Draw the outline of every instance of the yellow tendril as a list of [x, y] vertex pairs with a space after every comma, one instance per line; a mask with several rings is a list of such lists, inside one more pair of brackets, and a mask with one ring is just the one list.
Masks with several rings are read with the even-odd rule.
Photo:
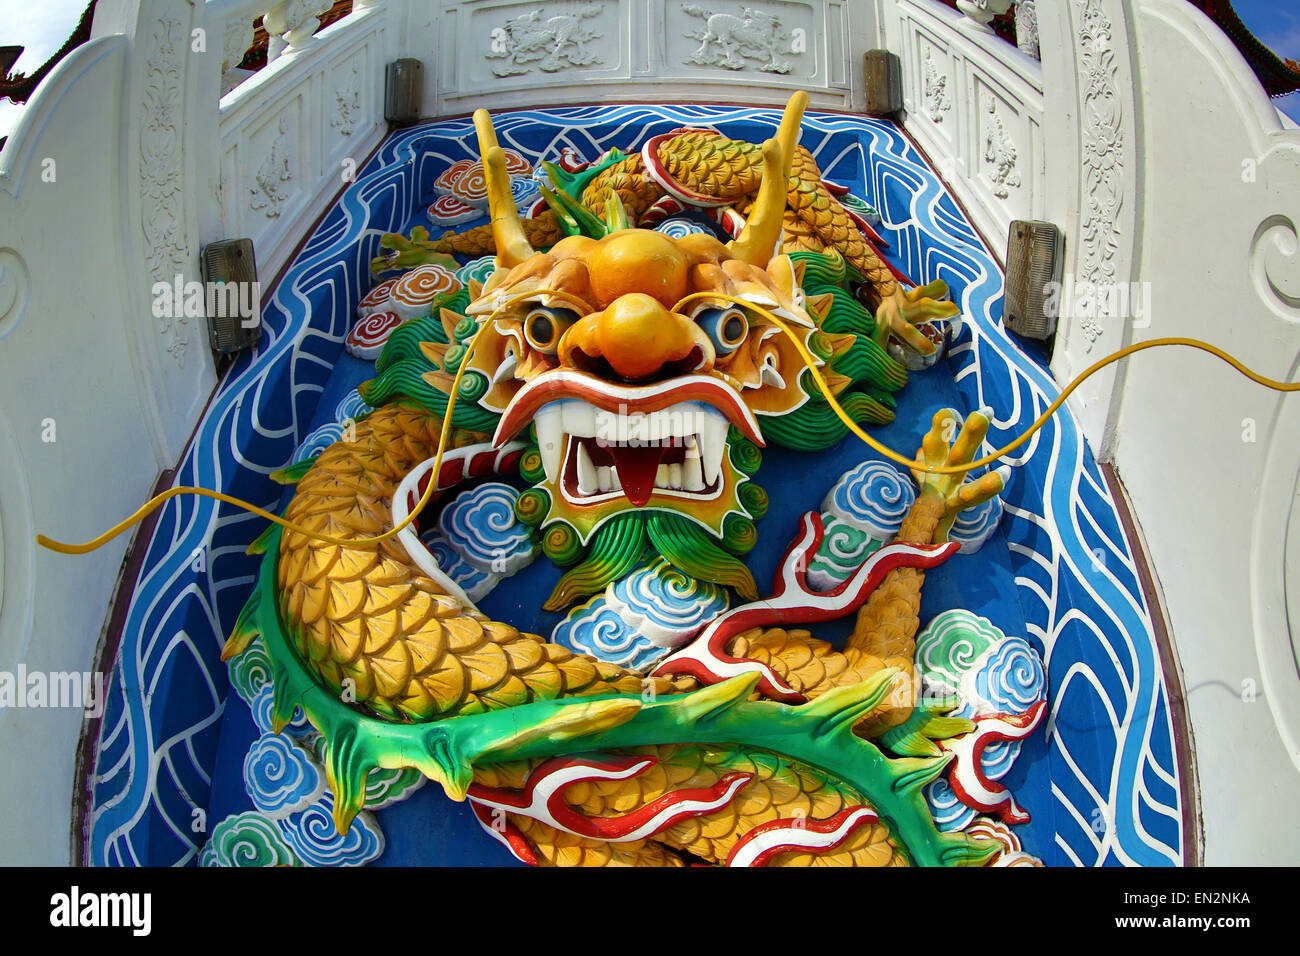
[[[832, 410], [853, 434], [885, 457], [910, 469], [933, 474], [962, 474], [987, 465], [1011, 453], [1040, 429], [1075, 389], [1097, 371], [1132, 354], [1150, 348], [1180, 345], [1205, 351], [1225, 361], [1248, 379], [1269, 389], [1282, 392], [1300, 391], [1300, 383], [1282, 383], [1254, 372], [1230, 354], [1209, 343], [1193, 338], [1167, 337], [1131, 344], [1093, 363], [1071, 381], [1031, 426], [1011, 443], [982, 458], [963, 465], [937, 466], [903, 456], [877, 441], [860, 428], [837, 401], [816, 365], [817, 360], [786, 322], [762, 306], [730, 294], [710, 291], [687, 294], [672, 307], [675, 312], [688, 302], [703, 298], [727, 300], [752, 310], [777, 326], [789, 337]], [[413, 523], [432, 499], [450, 432], [461, 380], [474, 354], [482, 331], [515, 302], [539, 295], [553, 295], [586, 309], [586, 303], [560, 290], [535, 289], [508, 298], [483, 320], [470, 342], [453, 381], [442, 423], [430, 481], [418, 502], [403, 521], [379, 535], [366, 538], [340, 538], [303, 527], [242, 499], [201, 487], [179, 485], [149, 499], [131, 515], [98, 536], [80, 544], [61, 542], [38, 533], [36, 543], [50, 550], [65, 554], [83, 554], [94, 551], [146, 517], [171, 498], [186, 494], [210, 498], [245, 510], [305, 537], [339, 546], [369, 548], [393, 537]]]
[[335, 545], [358, 548], [372, 548], [384, 541], [394, 537], [415, 521], [433, 497], [451, 429], [451, 424], [462, 378], [472, 359], [483, 330], [514, 303], [528, 297], [543, 294], [566, 295], [552, 290], [532, 290], [506, 299], [482, 322], [472, 338], [452, 382], [447, 407], [442, 420], [438, 445], [429, 483], [417, 504], [402, 522], [376, 536], [359, 538], [343, 538], [318, 532], [287, 520], [247, 501], [217, 491], [195, 486], [180, 486], [169, 489], [151, 498], [131, 515], [98, 536], [80, 544], [61, 542], [40, 534], [36, 535], [36, 543], [50, 550], [65, 554], [85, 554], [95, 550], [141, 521], [171, 498], [186, 494], [204, 497], [226, 503], [259, 516], [303, 536]]
[[1207, 352], [1225, 361], [1250, 380], [1272, 390], [1283, 392], [1300, 392], [1300, 383], [1279, 382], [1256, 373], [1233, 356], [1211, 344], [1195, 338], [1167, 337], [1131, 344], [1097, 361], [1075, 377], [1037, 419], [1014, 441], [982, 458], [962, 465], [935, 466], [903, 456], [874, 439], [857, 425], [832, 394], [827, 382], [816, 366], [817, 360], [788, 324], [770, 311], [738, 296], [712, 291], [688, 294], [675, 304], [672, 311], [678, 311], [687, 302], [700, 298], [723, 299], [740, 305], [757, 313], [780, 328], [791, 340], [805, 365], [816, 381], [832, 410], [854, 435], [885, 457], [912, 470], [935, 474], [955, 474], [966, 473], [997, 461], [1025, 443], [1043, 426], [1076, 388], [1097, 371], [1134, 353], [1151, 348], [1169, 346], [1185, 346]]

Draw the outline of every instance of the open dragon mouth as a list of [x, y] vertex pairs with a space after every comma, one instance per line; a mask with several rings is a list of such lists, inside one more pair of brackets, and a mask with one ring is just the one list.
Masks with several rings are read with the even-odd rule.
[[548, 479], [556, 481], [567, 498], [577, 504], [595, 503], [623, 495], [636, 506], [644, 505], [654, 493], [696, 498], [714, 498], [722, 488], [722, 460], [727, 448], [728, 420], [718, 411], [700, 402], [684, 402], [654, 412], [623, 414], [596, 408], [585, 402], [571, 399], [548, 403], [536, 415], [538, 441]]
[[642, 506], [655, 494], [697, 499], [716, 498], [723, 486], [722, 466], [731, 425], [760, 446], [764, 443], [754, 416], [735, 391], [714, 376], [690, 375], [642, 386], [620, 385], [570, 369], [559, 369], [536, 376], [518, 392], [503, 416], [494, 439], [498, 446], [520, 432], [530, 420], [535, 423], [539, 450], [547, 478], [574, 504], [592, 504], [625, 496], [633, 505]]

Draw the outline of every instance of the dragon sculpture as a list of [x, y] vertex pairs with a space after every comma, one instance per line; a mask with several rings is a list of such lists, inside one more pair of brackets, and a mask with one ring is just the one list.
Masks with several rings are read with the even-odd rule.
[[[793, 97], [776, 137], [757, 147], [698, 130], [662, 137], [647, 150], [572, 173], [553, 168], [547, 216], [521, 220], [511, 196], [505, 156], [486, 112], [474, 116], [491, 210], [489, 226], [434, 241], [390, 235], [379, 268], [410, 270], [452, 254], [496, 253], [496, 271], [445, 296], [392, 333], [362, 394], [374, 408], [346, 437], [280, 476], [297, 487], [284, 515], [296, 528], [272, 528], [257, 543], [263, 572], [224, 652], [230, 659], [260, 635], [272, 665], [276, 733], [299, 707], [321, 734], [337, 826], [344, 831], [364, 804], [366, 775], [376, 768], [414, 768], [472, 806], [484, 826], [520, 859], [543, 865], [759, 864], [984, 865], [1005, 849], [986, 833], [939, 830], [921, 790], [961, 756], [937, 743], [970, 734], [974, 721], [948, 713], [954, 702], [919, 699], [912, 659], [924, 573], [958, 549], [946, 534], [959, 513], [1000, 493], [1004, 476], [914, 473], [919, 491], [898, 532], [837, 587], [819, 592], [807, 582], [807, 562], [824, 536], [821, 515], [808, 513], [765, 600], [743, 560], [769, 501], [754, 480], [766, 442], [815, 451], [847, 433], [827, 396], [856, 421], [886, 421], [908, 373], [886, 347], [934, 350], [917, 325], [955, 313], [940, 284], [906, 291], [832, 194], [797, 137], [806, 95]], [[649, 553], [745, 599], [646, 673], [586, 656], [482, 614], [409, 529], [376, 543], [416, 506], [468, 477], [517, 472], [528, 485], [515, 509], [564, 573], [546, 605], [560, 610], [601, 591]], [[664, 197], [661, 170], [676, 184], [729, 203], [745, 220], [731, 241], [636, 228]], [[938, 412], [917, 456], [931, 466], [970, 463], [989, 425], [986, 416]], [[795, 626], [857, 613], [839, 649]]]

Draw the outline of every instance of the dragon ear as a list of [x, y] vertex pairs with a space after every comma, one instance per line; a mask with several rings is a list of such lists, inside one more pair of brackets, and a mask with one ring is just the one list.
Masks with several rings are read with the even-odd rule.
[[765, 267], [778, 249], [787, 199], [789, 176], [803, 113], [808, 101], [807, 92], [797, 91], [789, 100], [776, 138], [766, 141], [762, 148], [764, 170], [760, 188], [746, 225], [739, 236], [727, 245], [734, 256], [755, 266]]
[[509, 269], [528, 259], [534, 252], [526, 236], [512, 196], [505, 155], [498, 143], [490, 115], [485, 109], [478, 109], [473, 116], [478, 137], [480, 153], [485, 172], [486, 188], [490, 206], [490, 217], [498, 266]]

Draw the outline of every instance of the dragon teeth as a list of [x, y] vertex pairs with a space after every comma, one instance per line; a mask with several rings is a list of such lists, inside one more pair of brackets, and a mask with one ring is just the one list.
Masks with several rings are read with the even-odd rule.
[[576, 459], [577, 467], [577, 484], [579, 494], [588, 495], [598, 493], [598, 477], [596, 469], [585, 444], [578, 443]]
[[683, 489], [689, 491], [703, 491], [706, 487], [704, 482], [701, 461], [698, 448], [694, 447], [695, 438], [687, 439], [688, 445], [682, 469], [683, 479]]
[[711, 485], [720, 478], [722, 460], [727, 448], [727, 433], [729, 424], [726, 418], [720, 414], [712, 413], [700, 416], [698, 433], [702, 470], [702, 479], [706, 485]]
[[564, 453], [565, 441], [562, 419], [562, 410], [558, 404], [552, 403], [541, 408], [534, 417], [540, 452], [547, 480], [553, 482], [557, 479]]
[[[683, 464], [661, 466], [656, 474], [656, 487], [700, 492], [720, 480], [722, 462], [727, 449], [728, 419], [718, 411], [700, 402], [682, 402], [656, 412], [612, 412], [600, 409], [580, 400], [564, 399], [549, 403], [538, 410], [534, 419], [542, 462], [548, 482], [558, 481], [569, 437], [595, 439], [600, 445], [629, 444], [652, 445], [662, 443], [683, 445], [686, 450]], [[596, 469], [587, 450], [578, 442], [577, 462], [579, 486], [584, 495], [621, 490], [621, 482], [614, 469]], [[610, 470], [609, 481], [601, 481], [601, 472]]]
[[594, 437], [596, 433], [596, 427], [597, 409], [585, 402], [573, 400], [565, 400], [560, 403], [563, 414], [563, 427], [566, 434], [578, 437]]
[[505, 356], [500, 365], [492, 377], [490, 384], [494, 386], [503, 381], [513, 378], [518, 364], [518, 360], [512, 343], [507, 348]]

